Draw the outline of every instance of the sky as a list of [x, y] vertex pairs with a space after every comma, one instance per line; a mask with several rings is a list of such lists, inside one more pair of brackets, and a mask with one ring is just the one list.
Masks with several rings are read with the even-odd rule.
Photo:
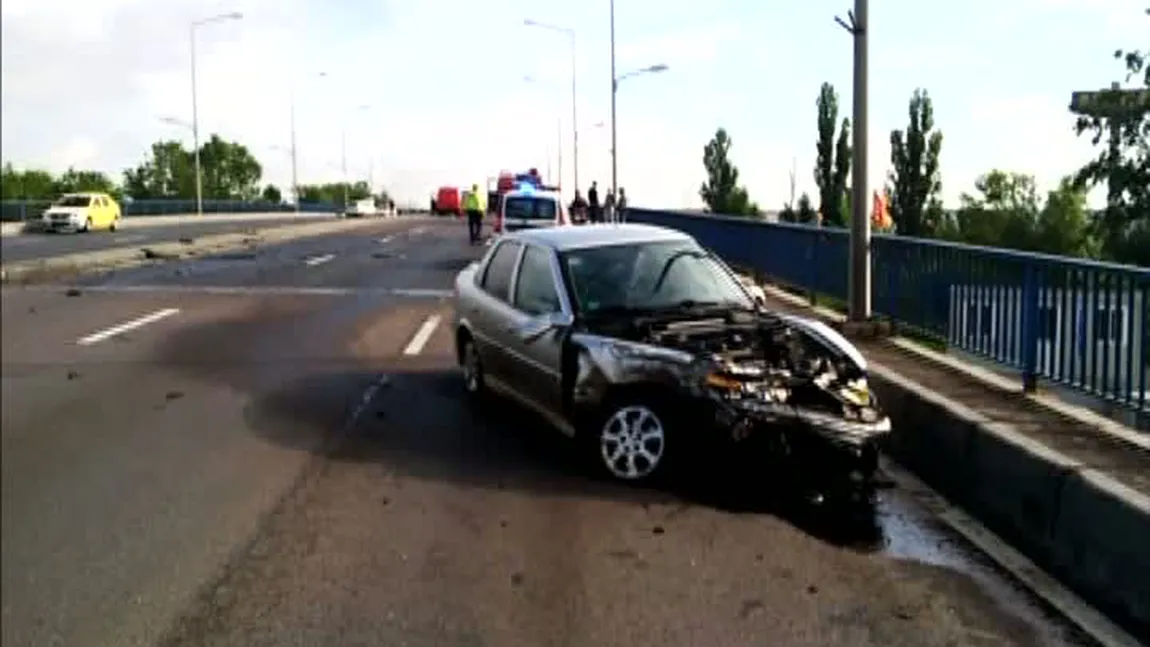
[[[194, 31], [200, 139], [214, 133], [245, 144], [263, 164], [265, 181], [290, 187], [293, 105], [300, 184], [339, 180], [345, 151], [348, 177], [371, 180], [405, 202], [424, 203], [437, 186], [480, 184], [503, 169], [562, 173], [564, 190], [573, 185], [571, 43], [563, 33], [523, 25], [526, 18], [575, 30], [579, 185], [611, 185], [609, 0], [19, 0], [0, 3], [2, 87], [0, 157], [19, 168], [94, 168], [114, 174], [145, 159], [151, 142], [166, 138], [192, 142], [192, 21], [237, 11], [243, 18], [207, 23]], [[766, 209], [779, 208], [790, 198], [792, 170], [797, 192], [814, 194], [817, 90], [824, 81], [837, 87], [843, 117], [851, 112], [852, 39], [834, 20], [852, 5], [848, 0], [776, 3], [759, 0], [617, 0], [615, 9], [617, 74], [662, 64], [666, 71], [627, 78], [619, 84], [616, 115], [619, 182], [635, 206], [698, 208], [703, 147], [721, 126], [733, 139], [732, 156], [753, 199]], [[915, 88], [925, 88], [934, 100], [936, 122], [944, 137], [942, 164], [944, 200], [951, 205], [992, 167], [1032, 174], [1044, 191], [1091, 157], [1089, 140], [1075, 137], [1067, 108], [1072, 90], [1105, 88], [1123, 74], [1111, 55], [1117, 47], [1150, 47], [1147, 0], [966, 0], [962, 2], [876, 0], [870, 7], [869, 180], [875, 188], [889, 170], [889, 132], [907, 125], [907, 102]]]

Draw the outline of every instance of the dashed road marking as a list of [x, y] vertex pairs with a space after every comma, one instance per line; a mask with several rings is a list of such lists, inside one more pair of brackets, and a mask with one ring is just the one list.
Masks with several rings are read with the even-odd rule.
[[422, 227], [417, 227], [409, 231], [409, 235], [413, 236], [422, 234], [426, 232], [427, 228], [420, 226]]
[[320, 265], [328, 262], [335, 258], [335, 254], [326, 254], [323, 255], [312, 257], [305, 260], [305, 264], [312, 267]]
[[386, 244], [391, 242], [394, 238], [394, 236], [393, 235], [389, 235], [382, 238], [378, 239], [378, 243], [382, 244]]
[[127, 332], [161, 320], [179, 313], [180, 309], [172, 308], [160, 310], [152, 313], [88, 335], [79, 339], [76, 344], [85, 346], [90, 345]]
[[442, 316], [438, 314], [434, 314], [427, 317], [413, 336], [403, 352], [404, 356], [414, 356], [420, 354], [441, 320]]

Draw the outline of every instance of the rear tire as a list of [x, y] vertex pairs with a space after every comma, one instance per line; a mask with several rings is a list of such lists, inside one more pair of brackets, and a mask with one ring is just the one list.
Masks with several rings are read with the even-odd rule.
[[114, 217], [109, 226], [109, 231], [114, 232], [118, 230], [119, 217]]
[[83, 233], [87, 233], [91, 231], [92, 226], [92, 222], [91, 217], [87, 218], [83, 227], [81, 230]]
[[486, 385], [484, 379], [482, 364], [474, 341], [470, 336], [465, 334], [460, 341], [459, 351], [460, 355], [460, 363], [463, 375], [463, 385], [468, 397], [475, 401], [481, 400], [486, 392]]

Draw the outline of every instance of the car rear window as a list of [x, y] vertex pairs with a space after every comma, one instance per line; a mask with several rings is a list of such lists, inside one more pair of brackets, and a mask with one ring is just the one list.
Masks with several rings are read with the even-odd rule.
[[554, 199], [538, 197], [517, 197], [505, 197], [504, 213], [505, 219], [524, 220], [554, 220], [557, 216], [557, 205]]
[[68, 207], [85, 207], [89, 205], [92, 198], [89, 196], [64, 196], [55, 202], [55, 206]]

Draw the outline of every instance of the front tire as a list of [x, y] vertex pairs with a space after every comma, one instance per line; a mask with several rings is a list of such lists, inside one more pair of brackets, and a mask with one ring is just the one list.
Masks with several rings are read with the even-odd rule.
[[119, 217], [115, 217], [109, 224], [109, 232], [113, 232], [117, 231], [119, 223]]
[[92, 227], [92, 220], [89, 216], [86, 220], [81, 232], [86, 233], [90, 232]]
[[675, 436], [670, 426], [673, 418], [664, 407], [654, 404], [650, 399], [638, 397], [623, 397], [605, 407], [603, 415], [588, 430], [588, 448], [599, 469], [615, 480], [637, 484], [651, 483], [659, 479], [669, 471], [671, 452], [676, 451]]

